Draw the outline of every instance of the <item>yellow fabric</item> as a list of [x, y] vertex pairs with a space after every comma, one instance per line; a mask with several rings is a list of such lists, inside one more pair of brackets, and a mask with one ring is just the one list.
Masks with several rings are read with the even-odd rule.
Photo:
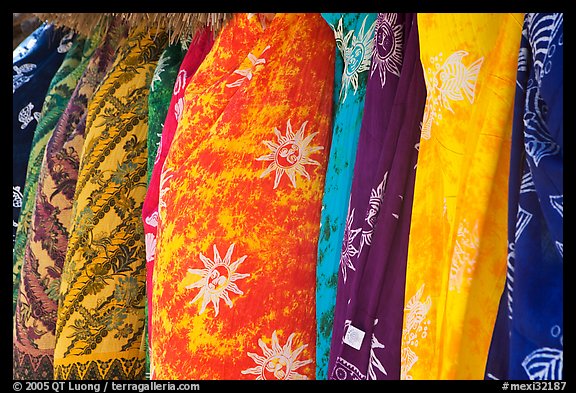
[[408, 254], [402, 344], [401, 379], [482, 379], [499, 302], [505, 280], [507, 249], [507, 215], [509, 160], [517, 63], [523, 16], [519, 14], [418, 14], [418, 22], [421, 56], [427, 87], [427, 100], [422, 126]]
[[145, 247], [141, 211], [146, 189], [148, 109], [148, 95], [151, 79], [159, 58], [169, 39], [165, 32], [138, 28], [131, 32], [111, 69], [89, 103], [86, 124], [86, 138], [81, 159], [72, 215], [71, 233], [62, 274], [56, 331], [56, 342], [54, 358], [55, 379], [143, 379], [145, 360], [144, 333], [145, 321]]

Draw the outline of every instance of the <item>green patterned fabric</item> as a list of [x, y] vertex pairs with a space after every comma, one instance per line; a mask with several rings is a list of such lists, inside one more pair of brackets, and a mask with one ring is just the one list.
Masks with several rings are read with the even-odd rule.
[[[178, 43], [168, 46], [161, 56], [159, 60], [152, 79], [148, 100], [149, 110], [147, 145], [148, 147], [147, 181], [149, 184], [165, 121], [174, 89], [174, 84], [187, 48], [186, 42], [178, 42]], [[150, 358], [147, 350], [146, 363], [146, 379], [150, 379]], [[146, 348], [148, 348], [148, 329], [145, 329], [145, 336]], [[146, 302], [146, 322], [148, 319], [148, 306]]]
[[148, 170], [147, 179], [149, 183], [160, 141], [165, 119], [168, 111], [173, 93], [175, 81], [179, 71], [179, 68], [186, 53], [186, 43], [179, 42], [172, 45], [168, 46], [161, 56], [154, 73], [150, 87], [149, 100], [149, 117], [148, 140]]
[[34, 134], [28, 165], [25, 185], [23, 194], [22, 205], [15, 242], [13, 257], [13, 314], [15, 310], [20, 278], [20, 273], [24, 257], [25, 247], [32, 216], [40, 170], [47, 142], [52, 134], [60, 117], [64, 111], [71, 96], [89, 60], [99, 43], [97, 40], [89, 39], [77, 34], [72, 41], [68, 42], [68, 47], [63, 46], [62, 50], [69, 49], [60, 67], [51, 82], [43, 105], [39, 121]]

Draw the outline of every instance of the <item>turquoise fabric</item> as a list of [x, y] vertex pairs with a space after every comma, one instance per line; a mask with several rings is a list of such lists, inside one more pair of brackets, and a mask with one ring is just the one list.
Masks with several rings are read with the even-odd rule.
[[327, 379], [327, 373], [331, 341], [341, 248], [356, 156], [356, 151], [362, 120], [367, 79], [369, 74], [374, 42], [374, 29], [377, 13], [322, 13], [324, 18], [334, 31], [337, 47], [335, 76], [333, 133], [325, 184], [321, 220], [321, 226], [318, 249], [316, 304], [317, 328], [316, 359], [316, 379]]

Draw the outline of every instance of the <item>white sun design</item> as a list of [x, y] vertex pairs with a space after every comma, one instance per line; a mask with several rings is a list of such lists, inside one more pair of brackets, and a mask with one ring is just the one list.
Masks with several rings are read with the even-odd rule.
[[352, 258], [358, 255], [359, 251], [354, 247], [353, 243], [355, 239], [358, 235], [361, 232], [362, 228], [352, 229], [352, 225], [354, 220], [354, 215], [355, 209], [352, 209], [352, 211], [349, 210], [346, 224], [344, 233], [343, 240], [340, 263], [341, 268], [343, 276], [344, 284], [347, 279], [347, 267], [355, 271], [354, 265], [352, 262]]
[[258, 344], [262, 350], [263, 357], [255, 353], [247, 352], [247, 355], [254, 360], [257, 366], [240, 371], [243, 374], [250, 374], [257, 375], [256, 380], [301, 380], [308, 379], [306, 375], [299, 374], [296, 370], [308, 364], [312, 363], [312, 359], [302, 360], [297, 360], [298, 357], [308, 345], [306, 344], [300, 346], [292, 351], [292, 343], [296, 333], [292, 333], [289, 337], [285, 345], [281, 346], [278, 339], [276, 331], [272, 333], [271, 349], [260, 338]]
[[219, 305], [220, 299], [223, 299], [230, 308], [234, 305], [229, 297], [228, 290], [239, 295], [244, 294], [234, 282], [240, 279], [247, 278], [250, 274], [237, 273], [236, 271], [241, 263], [246, 259], [247, 255], [242, 256], [234, 262], [230, 263], [234, 247], [234, 242], [229, 248], [224, 258], [221, 258], [216, 245], [213, 246], [214, 257], [213, 261], [206, 257], [201, 252], [199, 256], [205, 267], [204, 269], [187, 269], [190, 274], [199, 276], [202, 278], [189, 285], [185, 289], [200, 288], [199, 292], [190, 303], [191, 304], [202, 298], [202, 302], [199, 314], [204, 312], [209, 302], [213, 304], [216, 317], [219, 312]]
[[358, 82], [359, 74], [369, 70], [372, 50], [374, 42], [372, 38], [375, 26], [373, 22], [368, 30], [364, 33], [366, 21], [368, 17], [366, 15], [357, 35], [354, 35], [354, 30], [350, 30], [344, 37], [343, 26], [343, 18], [339, 18], [338, 26], [334, 30], [336, 42], [344, 61], [344, 68], [342, 78], [342, 84], [340, 92], [341, 99], [344, 91], [344, 97], [342, 101], [346, 100], [349, 85], [352, 84], [355, 94], [358, 88]]
[[397, 24], [397, 13], [379, 13], [375, 23], [374, 43], [372, 53], [372, 59], [370, 77], [372, 77], [376, 69], [378, 69], [382, 88], [385, 84], [387, 71], [399, 77], [400, 75], [400, 69], [402, 62], [402, 38], [403, 28], [401, 24]]
[[255, 159], [259, 161], [272, 161], [260, 176], [262, 178], [275, 171], [274, 189], [277, 188], [284, 173], [287, 174], [294, 188], [296, 188], [296, 172], [310, 180], [310, 176], [303, 165], [320, 165], [320, 163], [308, 157], [312, 154], [323, 149], [322, 146], [309, 147], [310, 142], [319, 132], [315, 132], [304, 138], [304, 130], [308, 122], [304, 122], [296, 133], [293, 133], [290, 121], [288, 119], [286, 133], [284, 137], [277, 128], [273, 129], [278, 139], [278, 143], [267, 140], [263, 142], [272, 152]]

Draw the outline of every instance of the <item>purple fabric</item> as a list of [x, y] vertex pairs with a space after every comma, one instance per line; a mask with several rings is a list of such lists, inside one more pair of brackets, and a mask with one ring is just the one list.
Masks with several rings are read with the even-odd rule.
[[[402, 14], [379, 14], [376, 27], [377, 45], [370, 70], [385, 66], [386, 74], [384, 79], [380, 72], [372, 72], [367, 84], [365, 105], [352, 186], [348, 217], [343, 241], [328, 375], [330, 379], [400, 379], [400, 358], [406, 265], [413, 193], [421, 123], [426, 96], [425, 83], [420, 62], [416, 14]], [[398, 61], [399, 77], [394, 71], [393, 61]]]

